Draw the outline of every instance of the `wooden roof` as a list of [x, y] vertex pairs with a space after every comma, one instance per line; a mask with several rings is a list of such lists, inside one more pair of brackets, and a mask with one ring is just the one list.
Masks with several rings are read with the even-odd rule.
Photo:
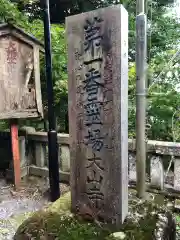
[[7, 23], [4, 23], [0, 24], [0, 37], [6, 35], [11, 35], [16, 37], [17, 38], [18, 38], [28, 44], [32, 46], [34, 45], [38, 45], [41, 50], [44, 51], [44, 45], [32, 35], [25, 32], [20, 28], [14, 25]]

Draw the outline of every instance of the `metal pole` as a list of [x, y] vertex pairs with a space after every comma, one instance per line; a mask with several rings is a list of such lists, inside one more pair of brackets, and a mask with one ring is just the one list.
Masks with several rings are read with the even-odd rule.
[[51, 197], [51, 201], [55, 201], [60, 197], [59, 180], [59, 171], [58, 152], [57, 135], [55, 119], [54, 102], [53, 84], [52, 77], [52, 67], [51, 46], [51, 40], [50, 23], [49, 4], [49, 0], [42, 0], [43, 4], [44, 20], [44, 38], [45, 44], [46, 66], [46, 76], [47, 86], [48, 108], [48, 119], [49, 123], [48, 138], [48, 151], [49, 173], [50, 191]]
[[143, 6], [145, 6], [144, 1], [145, 0], [137, 0], [136, 9], [136, 15], [141, 14], [139, 13], [144, 13], [144, 11], [145, 7]]
[[144, 0], [140, 1], [137, 1], [137, 13], [139, 14], [136, 18], [136, 162], [137, 184], [137, 189], [138, 197], [145, 198], [146, 190], [145, 177], [146, 179], [146, 143], [145, 136], [146, 114], [146, 72], [147, 44], [146, 17], [144, 13]]

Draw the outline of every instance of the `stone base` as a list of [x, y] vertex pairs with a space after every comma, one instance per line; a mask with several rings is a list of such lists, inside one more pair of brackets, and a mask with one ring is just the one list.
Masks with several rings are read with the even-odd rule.
[[[31, 165], [29, 168], [29, 175], [32, 175], [42, 177], [49, 177], [49, 171], [47, 167], [39, 167]], [[59, 171], [60, 181], [60, 182], [69, 183], [70, 177], [70, 173], [68, 172]]]
[[[11, 169], [7, 169], [6, 172], [6, 180], [9, 182], [14, 182], [14, 171]], [[21, 178], [22, 178], [29, 175], [29, 167], [22, 167], [21, 170]]]

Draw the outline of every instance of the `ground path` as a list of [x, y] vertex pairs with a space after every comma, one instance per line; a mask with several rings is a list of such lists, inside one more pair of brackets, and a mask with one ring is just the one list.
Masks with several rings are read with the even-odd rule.
[[[21, 223], [23, 218], [24, 219], [29, 216], [29, 213], [36, 211], [48, 205], [49, 204], [47, 190], [49, 185], [47, 179], [38, 178], [32, 177], [23, 180], [19, 191], [15, 191], [12, 184], [7, 184], [3, 178], [0, 179], [0, 240], [13, 240], [14, 234]], [[69, 190], [69, 187], [61, 183], [61, 189], [64, 193]]]
[[[31, 213], [45, 207], [49, 205], [47, 190], [49, 186], [47, 179], [38, 178], [34, 177], [28, 177], [28, 179], [23, 179], [21, 187], [19, 191], [14, 191], [13, 185], [7, 184], [4, 178], [0, 178], [0, 240], [13, 240], [13, 237], [17, 229], [24, 219], [28, 217], [30, 212]], [[177, 227], [177, 231], [176, 240], [180, 240], [180, 213], [176, 214]], [[62, 193], [69, 191], [69, 186], [65, 185], [66, 184], [61, 184], [61, 189]]]

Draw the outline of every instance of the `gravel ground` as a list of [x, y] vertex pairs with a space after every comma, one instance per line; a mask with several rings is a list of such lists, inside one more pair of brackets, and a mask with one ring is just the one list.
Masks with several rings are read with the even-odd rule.
[[[28, 215], [28, 213], [36, 211], [46, 206], [50, 203], [48, 199], [49, 197], [49, 190], [48, 192], [49, 184], [47, 179], [33, 177], [29, 177], [26, 179], [22, 180], [21, 186], [19, 190], [15, 192], [13, 185], [7, 184], [4, 179], [0, 179], [0, 240], [13, 240], [13, 236], [17, 229], [19, 224], [16, 220], [16, 216], [21, 215]], [[69, 186], [64, 184], [60, 184], [61, 192], [62, 193], [69, 191]]]
[[[15, 233], [18, 227], [21, 222], [17, 221], [16, 216], [21, 215], [26, 215], [26, 213], [28, 218], [28, 213], [36, 211], [48, 206], [49, 202], [49, 194], [48, 190], [49, 188], [49, 184], [48, 179], [42, 178], [33, 177], [31, 176], [26, 179], [22, 180], [21, 186], [19, 190], [15, 192], [13, 185], [9, 184], [5, 182], [4, 178], [0, 178], [0, 240], [13, 240], [14, 233]], [[61, 192], [62, 194], [70, 190], [69, 186], [64, 184], [60, 184]], [[177, 235], [176, 240], [180, 240], [180, 225], [177, 229]]]

